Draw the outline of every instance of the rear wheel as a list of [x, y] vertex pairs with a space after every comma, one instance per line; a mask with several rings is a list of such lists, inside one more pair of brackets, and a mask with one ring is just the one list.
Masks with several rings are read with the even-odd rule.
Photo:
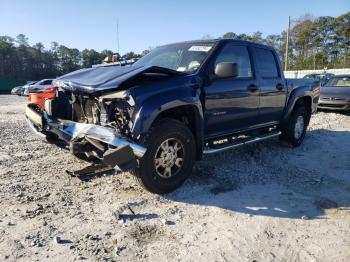
[[139, 168], [132, 170], [132, 171], [139, 183], [150, 192], [161, 194], [167, 193], [172, 191], [179, 187], [189, 176], [191, 174], [195, 158], [195, 141], [192, 133], [185, 124], [179, 121], [171, 119], [163, 119], [156, 124], [144, 138], [143, 143], [147, 149], [145, 154], [140, 161]]
[[296, 147], [300, 145], [304, 139], [305, 137], [306, 131], [309, 121], [310, 117], [310, 113], [307, 109], [304, 103], [298, 103], [292, 113], [290, 118], [288, 122], [282, 130], [282, 139], [286, 140], [288, 142], [293, 146]]

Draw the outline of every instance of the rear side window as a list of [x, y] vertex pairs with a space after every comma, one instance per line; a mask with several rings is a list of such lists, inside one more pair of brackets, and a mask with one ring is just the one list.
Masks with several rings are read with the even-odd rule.
[[225, 62], [232, 62], [237, 63], [238, 67], [238, 77], [252, 77], [252, 71], [249, 53], [246, 46], [240, 46], [229, 44], [227, 44], [220, 52], [217, 57], [215, 61], [215, 67], [218, 63]]
[[255, 48], [256, 56], [256, 60], [257, 68], [262, 78], [278, 78], [279, 76], [278, 70], [276, 62], [274, 55], [272, 51], [260, 48]]

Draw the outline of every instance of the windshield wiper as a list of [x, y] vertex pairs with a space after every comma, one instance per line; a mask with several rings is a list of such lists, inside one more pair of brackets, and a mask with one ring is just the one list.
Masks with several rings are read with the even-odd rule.
[[163, 73], [169, 75], [180, 75], [178, 76], [188, 75], [188, 73], [180, 71], [177, 71], [169, 68], [157, 66], [152, 66], [148, 68], [147, 73]]

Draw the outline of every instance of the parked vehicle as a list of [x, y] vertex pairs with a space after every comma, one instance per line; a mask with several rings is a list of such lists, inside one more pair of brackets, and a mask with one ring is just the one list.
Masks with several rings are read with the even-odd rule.
[[321, 82], [321, 85], [324, 85], [331, 77], [335, 76], [335, 74], [329, 73], [315, 73], [313, 74], [308, 74], [303, 77], [303, 79], [312, 79], [317, 80]]
[[37, 83], [37, 81], [32, 81], [30, 82], [29, 82], [25, 85], [23, 87], [23, 95], [28, 96], [29, 92], [28, 91], [29, 87]]
[[53, 79], [44, 79], [39, 81], [38, 81], [29, 85], [25, 87], [24, 91], [24, 95], [28, 96], [31, 91], [39, 90], [47, 86], [51, 86], [52, 84]]
[[18, 87], [14, 87], [11, 91], [12, 96], [13, 95], [17, 95], [19, 96], [23, 95], [23, 86], [16, 86]]
[[322, 109], [339, 110], [350, 110], [350, 75], [338, 75], [331, 78], [325, 85], [321, 87], [320, 94], [320, 98], [318, 108]]
[[278, 54], [272, 47], [245, 41], [226, 39], [185, 42], [158, 47], [129, 67], [101, 67], [79, 70], [60, 77], [53, 82], [58, 88], [55, 98], [45, 100], [44, 109], [33, 103], [27, 105], [26, 116], [29, 126], [45, 140], [60, 145], [64, 143], [75, 156], [102, 166], [107, 166], [122, 170], [130, 169], [142, 185], [151, 192], [166, 193], [178, 188], [190, 175], [195, 161], [201, 159], [203, 154], [210, 154], [278, 136], [287, 141], [293, 146], [299, 146], [304, 138], [311, 114], [316, 111], [319, 92], [319, 82], [311, 80], [285, 80]]

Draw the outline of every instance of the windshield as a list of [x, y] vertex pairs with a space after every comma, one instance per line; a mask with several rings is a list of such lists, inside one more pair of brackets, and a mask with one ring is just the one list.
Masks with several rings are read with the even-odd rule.
[[324, 74], [312, 74], [310, 75], [306, 75], [302, 78], [307, 79], [311, 79], [322, 80], [324, 79], [326, 75]]
[[136, 66], [157, 66], [166, 68], [181, 72], [189, 73], [193, 73], [200, 67], [207, 56], [213, 45], [212, 43], [182, 43], [180, 44], [176, 44], [159, 47], [153, 50], [134, 64]]
[[322, 74], [318, 75], [315, 75], [315, 79], [319, 80], [323, 80], [325, 77], [325, 75], [320, 75]]
[[306, 75], [302, 78], [307, 79], [314, 79], [315, 77], [315, 75]]
[[350, 76], [348, 77], [334, 77], [329, 80], [326, 84], [325, 86], [329, 86], [344, 87], [350, 87]]

